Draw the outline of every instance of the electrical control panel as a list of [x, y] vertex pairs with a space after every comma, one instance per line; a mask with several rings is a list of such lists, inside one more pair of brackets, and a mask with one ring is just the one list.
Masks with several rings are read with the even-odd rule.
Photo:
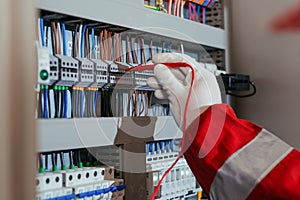
[[[118, 133], [114, 137], [108, 130], [107, 135], [110, 139], [119, 137], [121, 124], [126, 124], [123, 119], [140, 117], [146, 120], [172, 115], [168, 101], [163, 101], [155, 98], [154, 89], [147, 86], [147, 79], [154, 76], [153, 70], [137, 71], [133, 72], [126, 69], [151, 62], [154, 55], [158, 53], [173, 52], [184, 53], [192, 57], [204, 67], [216, 75], [223, 73], [225, 62], [223, 46], [214, 40], [204, 44], [216, 44], [214, 48], [200, 46], [198, 39], [194, 42], [188, 40], [184, 37], [173, 33], [168, 34], [168, 30], [149, 30], [144, 32], [137, 26], [124, 27], [119, 23], [104, 22], [93, 17], [87, 17], [83, 18], [78, 14], [59, 12], [42, 8], [40, 18], [39, 40], [44, 50], [39, 50], [41, 54], [46, 55], [43, 64], [38, 64], [40, 72], [44, 70], [48, 71], [48, 78], [44, 80], [39, 79], [40, 89], [37, 100], [37, 115], [42, 123], [59, 123], [74, 122], [77, 131], [76, 121], [87, 121], [87, 131], [78, 138], [87, 136], [89, 140], [93, 140], [88, 129], [93, 126], [92, 122], [97, 123], [97, 128], [101, 129], [100, 134], [104, 128], [97, 118], [101, 117], [114, 118], [117, 122], [113, 125], [118, 127]], [[80, 147], [85, 149], [56, 149], [52, 152], [40, 152], [40, 155], [46, 155], [51, 159], [41, 159], [40, 163], [44, 165], [36, 177], [36, 199], [43, 200], [75, 199], [90, 200], [107, 199], [118, 200], [124, 199], [131, 200], [134, 196], [134, 189], [141, 182], [135, 182], [135, 174], [121, 171], [128, 162], [124, 154], [125, 146], [132, 145], [146, 144], [146, 152], [140, 152], [144, 155], [145, 161], [136, 165], [145, 165], [145, 179], [142, 186], [143, 199], [149, 199], [163, 174], [178, 156], [178, 150], [173, 147], [170, 138], [163, 141], [149, 141], [155, 138], [139, 139], [118, 141], [117, 148], [101, 147], [96, 147], [95, 142], [91, 146], [97, 149], [97, 153], [92, 155], [93, 161], [89, 160], [90, 155], [84, 158], [77, 155], [90, 151], [89, 147]], [[195, 179], [183, 156], [163, 181], [156, 200], [184, 199], [202, 190], [198, 187]], [[187, 2], [183, 5], [173, 5], [169, 14], [178, 15], [193, 21], [218, 27], [224, 27], [223, 21], [219, 19], [221, 15], [220, 8], [220, 2], [215, 2], [215, 7], [211, 8], [207, 5], [195, 6], [193, 2]], [[62, 152], [70, 158], [53, 156]], [[162, 1], [164, 9], [168, 9], [168, 1]], [[69, 137], [68, 133], [62, 133], [60, 137]], [[197, 9], [203, 8], [201, 17]], [[130, 131], [135, 132], [135, 128]]]

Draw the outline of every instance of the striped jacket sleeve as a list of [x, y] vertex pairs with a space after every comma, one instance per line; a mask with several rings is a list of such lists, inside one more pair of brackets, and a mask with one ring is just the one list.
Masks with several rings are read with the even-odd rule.
[[210, 107], [200, 116], [199, 120], [193, 122], [183, 139], [184, 156], [197, 179], [206, 194], [213, 200], [247, 200], [300, 199], [300, 152], [287, 144], [266, 130], [259, 126], [248, 121], [242, 120], [237, 118], [234, 112], [228, 105], [223, 104], [219, 104]]

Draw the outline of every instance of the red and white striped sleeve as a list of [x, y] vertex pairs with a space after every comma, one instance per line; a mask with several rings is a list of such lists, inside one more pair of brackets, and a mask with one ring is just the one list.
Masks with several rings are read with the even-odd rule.
[[242, 120], [237, 118], [233, 110], [227, 104], [218, 104], [210, 107], [200, 116], [199, 120], [195, 121], [188, 129], [187, 133], [184, 137], [184, 146], [185, 150], [184, 155], [190, 167], [204, 191], [208, 195], [210, 199], [217, 200], [241, 200], [246, 199], [250, 200], [295, 199], [300, 199], [300, 152], [287, 144], [280, 139], [261, 127], [248, 121]]

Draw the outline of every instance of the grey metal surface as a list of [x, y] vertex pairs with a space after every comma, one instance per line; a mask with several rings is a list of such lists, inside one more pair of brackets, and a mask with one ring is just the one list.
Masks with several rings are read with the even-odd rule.
[[91, 0], [87, 2], [80, 0], [66, 0], [62, 1], [58, 0], [37, 0], [37, 7], [39, 9], [56, 12], [87, 19], [98, 21], [142, 31], [181, 40], [218, 48], [223, 49], [227, 49], [227, 36], [224, 30], [205, 25], [188, 20], [179, 18], [174, 16], [144, 8], [143, 5], [143, 1], [139, 0], [130, 1], [112, 0]]
[[113, 145], [115, 137], [117, 133], [118, 123], [119, 118], [90, 118], [78, 119], [57, 119], [37, 120], [38, 145], [37, 152], [45, 152], [49, 151], [62, 150], [93, 147], [102, 146]]
[[[46, 152], [51, 151], [72, 149], [85, 148], [104, 146], [113, 145], [118, 131], [118, 129], [121, 125], [121, 118], [76, 118], [72, 119], [41, 119], [37, 120], [37, 129], [38, 139], [37, 143], [38, 145], [37, 152]], [[159, 140], [180, 138], [182, 135], [181, 131], [178, 128], [173, 118], [174, 117], [157, 117], [157, 119], [153, 135], [154, 140]]]
[[182, 137], [182, 132], [178, 127], [173, 117], [167, 116], [160, 116], [162, 117], [158, 117], [156, 123], [153, 137], [155, 141], [161, 140], [174, 139], [178, 139]]

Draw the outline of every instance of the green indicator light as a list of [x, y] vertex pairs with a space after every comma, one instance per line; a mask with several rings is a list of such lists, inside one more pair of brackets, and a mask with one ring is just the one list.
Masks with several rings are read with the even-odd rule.
[[67, 168], [64, 164], [62, 167], [62, 170], [67, 170]]
[[71, 165], [70, 168], [71, 169], [75, 169], [75, 165]]
[[86, 167], [90, 167], [91, 165], [91, 163], [90, 162], [86, 162]]
[[44, 81], [48, 79], [49, 75], [48, 71], [43, 69], [43, 70], [40, 71], [40, 78]]

